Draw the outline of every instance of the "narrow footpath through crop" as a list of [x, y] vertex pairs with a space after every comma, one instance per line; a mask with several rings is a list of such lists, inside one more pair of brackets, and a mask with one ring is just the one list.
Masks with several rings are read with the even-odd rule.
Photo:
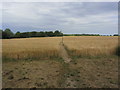
[[71, 62], [72, 60], [68, 54], [67, 50], [66, 50], [64, 45], [61, 41], [60, 46], [60, 51], [62, 59], [64, 60], [65, 64], [69, 64], [67, 65], [68, 67], [67, 66], [68, 70], [68, 71], [64, 73], [65, 78], [66, 76], [65, 81], [63, 87], [66, 88], [77, 88], [77, 83], [75, 79], [76, 75], [75, 71], [76, 73], [76, 70], [72, 69], [71, 68], [72, 63]]

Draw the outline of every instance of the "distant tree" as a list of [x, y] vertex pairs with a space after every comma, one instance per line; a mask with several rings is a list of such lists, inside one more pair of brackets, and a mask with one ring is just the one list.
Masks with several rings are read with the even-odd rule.
[[36, 35], [36, 37], [41, 37], [40, 34], [40, 32], [37, 32]]
[[15, 33], [17, 34], [14, 35], [15, 38], [20, 38], [21, 37], [21, 33], [19, 31]]
[[113, 36], [120, 36], [118, 34], [114, 34]]
[[8, 35], [4, 37], [8, 38], [12, 38], [14, 35], [14, 34], [9, 28], [5, 29], [4, 34], [4, 35]]
[[37, 32], [35, 31], [33, 31], [29, 33], [29, 36], [32, 37], [36, 37], [37, 36]]
[[42, 32], [37, 32], [37, 36], [40, 37], [46, 37], [47, 35], [45, 32], [41, 31]]
[[4, 31], [2, 30], [0, 30], [0, 35], [3, 37], [0, 37], [1, 38], [5, 39], [16, 38], [23, 38], [36, 37], [48, 37], [61, 36], [63, 35], [63, 33], [57, 30], [53, 32], [54, 31], [48, 31], [42, 32], [44, 31], [38, 32], [34, 31], [30, 32], [21, 32], [23, 33], [19, 32], [19, 31], [14, 34], [9, 28], [5, 29]]
[[2, 36], [3, 30], [0, 30], [0, 39], [2, 39]]
[[20, 33], [20, 37], [23, 38], [29, 38], [29, 33], [27, 32], [22, 32], [24, 33]]
[[55, 36], [59, 36], [60, 32], [57, 30], [54, 32]]
[[61, 31], [56, 30], [54, 33], [55, 36], [62, 36], [64, 34], [60, 32]]
[[54, 35], [53, 31], [48, 31], [50, 32], [46, 32], [47, 36], [51, 37], [55, 36]]
[[9, 36], [6, 32], [2, 31], [2, 39], [9, 39]]

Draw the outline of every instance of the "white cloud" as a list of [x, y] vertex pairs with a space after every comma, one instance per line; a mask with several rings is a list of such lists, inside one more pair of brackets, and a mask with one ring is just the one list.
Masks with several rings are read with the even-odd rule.
[[119, 2], [119, 0], [1, 0], [1, 2]]
[[[26, 3], [23, 2], [19, 3], [14, 3], [10, 2], [12, 3], [3, 3], [3, 23], [4, 28], [9, 27], [13, 29], [15, 30], [13, 31], [22, 30], [22, 31], [29, 30], [39, 30], [41, 29], [46, 30], [50, 30], [61, 29], [66, 33], [85, 33], [89, 32], [94, 33], [94, 32], [103, 33], [103, 31], [106, 33], [116, 33], [117, 31], [117, 19], [118, 21], [117, 14], [118, 16], [117, 9], [117, 3], [82, 3], [84, 2], [76, 3], [51, 3], [53, 2], [47, 3], [49, 2], [33, 3], [32, 2]], [[107, 31], [109, 30], [110, 32]]]

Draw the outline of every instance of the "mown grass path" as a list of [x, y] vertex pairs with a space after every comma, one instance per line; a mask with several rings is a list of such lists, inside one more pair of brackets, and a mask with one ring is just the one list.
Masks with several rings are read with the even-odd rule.
[[70, 68], [72, 64], [71, 62], [72, 60], [68, 54], [66, 49], [65, 48], [63, 43], [61, 41], [60, 46], [60, 50], [61, 56], [63, 59], [66, 65], [67, 63], [68, 65], [67, 64], [68, 68], [67, 66], [68, 70], [68, 71], [64, 73], [65, 79], [66, 79], [63, 86], [65, 88], [77, 88], [77, 83], [75, 79], [75, 76], [73, 72], [75, 71], [71, 69]]
[[71, 59], [68, 54], [65, 48], [63, 43], [61, 41], [60, 46], [60, 50], [61, 56], [63, 59], [65, 63], [69, 63], [71, 60]]

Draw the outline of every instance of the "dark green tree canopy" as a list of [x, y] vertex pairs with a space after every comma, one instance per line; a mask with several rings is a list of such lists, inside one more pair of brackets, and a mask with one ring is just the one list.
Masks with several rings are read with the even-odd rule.
[[2, 34], [3, 32], [0, 28], [0, 39], [2, 39]]
[[12, 38], [14, 35], [12, 31], [8, 28], [7, 29], [6, 28], [4, 32], [8, 35], [8, 38]]
[[15, 33], [14, 37], [19, 38], [20, 38], [20, 34], [22, 34], [18, 31], [17, 33], [16, 31], [16, 35]]
[[57, 30], [53, 32], [54, 31], [44, 31], [46, 32], [42, 31], [38, 32], [34, 31], [30, 32], [21, 32], [23, 33], [19, 32], [19, 31], [14, 34], [8, 27], [7, 29], [3, 30], [5, 31], [1, 30], [2, 36], [1, 38], [5, 39], [16, 38], [24, 38], [37, 37], [51, 37], [58, 36], [62, 36], [63, 32], [62, 34], [61, 32]]

